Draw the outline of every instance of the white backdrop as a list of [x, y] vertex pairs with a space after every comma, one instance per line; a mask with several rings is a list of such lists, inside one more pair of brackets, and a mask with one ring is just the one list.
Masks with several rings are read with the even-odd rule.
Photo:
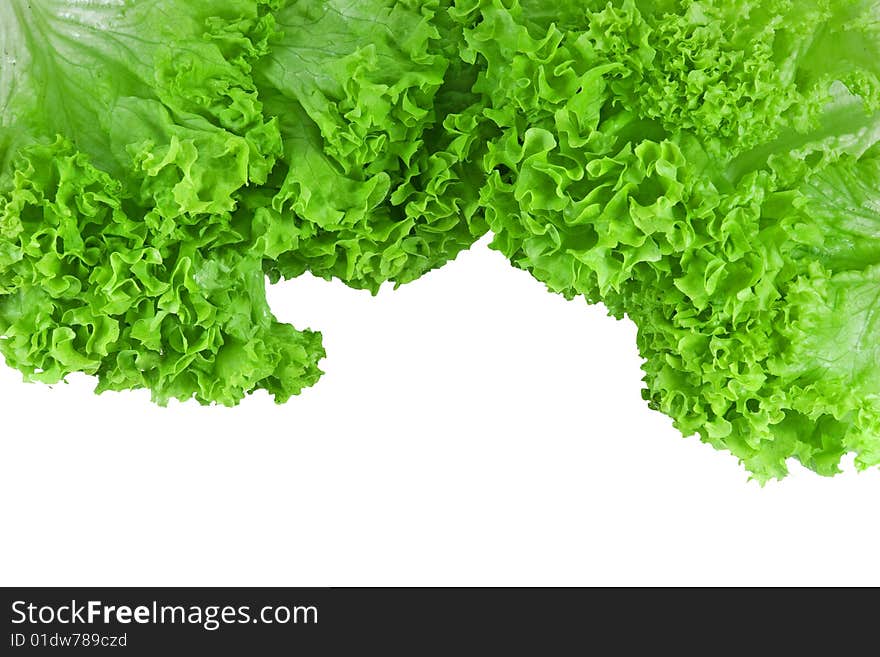
[[849, 463], [846, 474], [826, 480], [793, 465], [789, 479], [760, 489], [730, 455], [678, 435], [667, 418], [648, 409], [640, 396], [641, 378], [632, 325], [608, 318], [602, 309], [556, 297], [482, 244], [446, 267], [398, 291], [384, 290], [378, 297], [308, 277], [272, 288], [269, 300], [280, 319], [323, 331], [328, 355], [320, 383], [282, 407], [260, 393], [233, 410], [178, 403], [164, 410], [149, 403], [147, 392], [95, 395], [86, 376], [55, 387], [22, 384], [16, 371], [0, 367], [2, 430], [0, 441], [0, 585], [369, 585], [880, 584], [880, 471], [857, 474]]

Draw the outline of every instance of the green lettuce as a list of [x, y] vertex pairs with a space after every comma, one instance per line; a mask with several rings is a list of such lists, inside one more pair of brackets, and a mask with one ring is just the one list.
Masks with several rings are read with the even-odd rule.
[[319, 379], [320, 335], [278, 323], [265, 302], [265, 282], [309, 273], [375, 292], [385, 283], [405, 284], [448, 262], [489, 231], [494, 249], [566, 298], [582, 298], [637, 323], [648, 405], [671, 416], [681, 431], [734, 454], [759, 481], [785, 476], [790, 459], [830, 476], [849, 452], [860, 469], [880, 464], [880, 319], [880, 3], [873, 0], [268, 0], [103, 0], [7, 0], [0, 13], [0, 353], [31, 380], [54, 382], [77, 370], [97, 376], [99, 390], [146, 387], [161, 404], [172, 398], [234, 404], [260, 388], [282, 401]]
[[275, 13], [279, 34], [253, 72], [268, 114], [279, 117], [285, 152], [261, 200], [250, 202], [260, 213], [260, 223], [286, 225], [271, 249], [270, 277], [292, 278], [306, 271], [328, 279], [334, 277], [353, 287], [377, 290], [386, 280], [404, 284], [449, 261], [487, 231], [478, 199], [484, 176], [479, 165], [491, 129], [480, 115], [479, 97], [470, 90], [475, 75], [458, 57], [456, 26], [441, 14], [439, 2], [398, 2], [394, 0], [299, 0]]
[[175, 398], [234, 404], [250, 391], [264, 387], [282, 401], [319, 378], [317, 363], [323, 355], [319, 335], [276, 323], [266, 303], [261, 253], [256, 252], [248, 215], [241, 212], [235, 195], [245, 187], [263, 184], [283, 148], [277, 122], [265, 115], [250, 73], [253, 61], [263, 54], [275, 29], [269, 3], [240, 0], [226, 3], [157, 0], [86, 3], [63, 0], [12, 0], [0, 4], [3, 60], [0, 82], [0, 238], [0, 353], [31, 380], [55, 383], [76, 370], [97, 376], [99, 390], [149, 387], [159, 403]]
[[791, 457], [823, 475], [837, 473], [842, 455], [854, 451], [859, 468], [880, 464], [880, 427], [874, 351], [877, 261], [878, 84], [880, 36], [876, 1], [772, 2], [763, 0], [651, 2], [571, 3], [564, 22], [528, 12], [526, 4], [487, 1], [458, 3], [471, 59], [484, 63], [478, 86], [503, 134], [489, 145], [487, 168], [492, 168], [483, 196], [495, 247], [558, 293], [606, 304], [614, 316], [630, 316], [638, 326], [649, 405], [670, 415], [680, 430], [737, 455], [758, 480], [784, 476]]

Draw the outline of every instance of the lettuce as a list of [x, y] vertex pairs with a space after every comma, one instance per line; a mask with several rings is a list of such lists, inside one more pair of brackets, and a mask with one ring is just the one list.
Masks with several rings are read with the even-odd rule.
[[558, 293], [606, 304], [614, 316], [628, 315], [638, 326], [649, 405], [671, 416], [680, 430], [735, 454], [759, 481], [785, 475], [790, 457], [822, 474], [836, 474], [842, 454], [854, 451], [859, 468], [880, 464], [880, 413], [874, 354], [877, 262], [878, 102], [880, 27], [877, 2], [670, 1], [666, 2], [563, 3], [571, 20], [558, 23], [499, 0], [458, 4], [471, 59], [484, 68], [477, 84], [503, 134], [490, 144], [486, 167], [493, 167], [482, 193], [495, 247]]
[[261, 254], [254, 250], [248, 215], [241, 213], [235, 195], [244, 188], [264, 183], [283, 147], [276, 119], [266, 117], [250, 74], [253, 61], [263, 54], [275, 26], [267, 3], [241, 0], [223, 3], [170, 0], [79, 2], [64, 0], [13, 0], [0, 4], [3, 62], [0, 80], [0, 190], [0, 353], [31, 380], [55, 383], [76, 370], [97, 376], [99, 391], [149, 387], [156, 402], [189, 398], [233, 404], [254, 389], [265, 388], [282, 401], [316, 380], [322, 351], [319, 335], [275, 322], [266, 302]]
[[216, 3], [203, 0], [11, 0], [0, 5], [0, 353], [29, 379], [54, 383], [77, 370], [97, 376], [99, 390], [148, 387], [159, 404], [173, 398], [232, 404], [261, 388], [283, 401], [319, 379], [320, 335], [278, 323], [267, 306], [264, 283], [308, 273], [374, 292], [386, 283], [405, 284], [448, 262], [489, 231], [495, 248], [558, 294], [605, 305], [612, 315], [636, 322], [649, 406], [670, 415], [681, 432], [733, 453], [760, 482], [785, 475], [791, 458], [823, 475], [833, 475], [847, 452], [861, 469], [880, 464], [880, 399], [877, 309], [880, 283], [880, 3], [873, 0], [250, 0]]
[[351, 286], [375, 291], [386, 281], [406, 283], [455, 257], [488, 230], [479, 211], [479, 191], [484, 178], [479, 164], [487, 135], [481, 127], [479, 97], [470, 90], [473, 75], [457, 56], [451, 22], [444, 26], [437, 2], [398, 2], [394, 0], [302, 0], [291, 3], [274, 16], [280, 33], [253, 74], [268, 114], [279, 117], [285, 151], [270, 183], [271, 201], [257, 204], [268, 224], [286, 223], [287, 243], [274, 245], [269, 273], [272, 278], [292, 278], [306, 271], [325, 278], [337, 277]]

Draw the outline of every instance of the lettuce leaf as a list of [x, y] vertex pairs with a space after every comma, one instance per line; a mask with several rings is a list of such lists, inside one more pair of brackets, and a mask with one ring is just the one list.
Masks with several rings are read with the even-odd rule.
[[261, 253], [254, 252], [250, 226], [238, 207], [237, 193], [249, 185], [264, 183], [282, 147], [277, 122], [264, 115], [250, 71], [275, 29], [268, 3], [239, 0], [222, 4], [179, 0], [76, 2], [69, 0], [14, 0], [0, 4], [4, 59], [0, 81], [0, 161], [4, 166], [0, 179], [0, 353], [31, 380], [57, 382], [75, 370], [97, 375], [99, 390], [148, 387], [160, 404], [174, 398], [233, 404], [256, 388], [266, 388], [281, 401], [318, 379], [317, 363], [324, 354], [319, 335], [276, 323], [266, 305]]
[[286, 152], [269, 185], [274, 193], [271, 199], [255, 199], [253, 205], [262, 211], [265, 223], [288, 226], [283, 232], [296, 238], [274, 247], [268, 270], [272, 279], [294, 277], [307, 270], [325, 278], [337, 277], [349, 285], [376, 291], [384, 281], [408, 282], [455, 257], [487, 231], [478, 202], [482, 176], [478, 163], [484, 143], [476, 95], [470, 93], [471, 74], [457, 57], [455, 26], [438, 15], [438, 2], [397, 2], [393, 0], [302, 0], [290, 3], [274, 15], [281, 34], [257, 66], [254, 75], [268, 114], [279, 117]]
[[631, 317], [638, 326], [650, 405], [670, 415], [680, 430], [735, 454], [759, 481], [785, 476], [790, 457], [822, 474], [835, 474], [843, 454], [854, 451], [859, 468], [880, 464], [880, 430], [874, 356], [877, 257], [877, 87], [880, 59], [870, 55], [880, 42], [876, 2], [671, 1], [662, 3], [621, 0], [579, 12], [573, 2], [563, 24], [532, 16], [516, 2], [458, 2], [471, 60], [484, 62], [478, 86], [503, 134], [489, 145], [489, 180], [482, 193], [495, 247], [558, 293], [606, 304], [613, 315]]
[[0, 9], [0, 351], [28, 379], [54, 382], [77, 370], [97, 376], [99, 390], [147, 387], [160, 404], [174, 398], [233, 404], [260, 388], [282, 401], [319, 379], [320, 334], [277, 323], [266, 303], [265, 282], [311, 273], [375, 292], [386, 282], [407, 283], [452, 259], [489, 231], [493, 247], [559, 294], [600, 304], [638, 324], [648, 405], [671, 416], [679, 430], [736, 455], [758, 481], [784, 476], [791, 458], [824, 475], [833, 475], [847, 452], [861, 469], [880, 464], [880, 319], [880, 4], [875, 0], [256, 0], [99, 0], [7, 0]]

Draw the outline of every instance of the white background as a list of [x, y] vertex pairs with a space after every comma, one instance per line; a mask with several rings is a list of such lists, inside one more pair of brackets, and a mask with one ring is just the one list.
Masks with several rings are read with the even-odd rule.
[[0, 585], [371, 585], [880, 584], [880, 471], [857, 474], [849, 462], [846, 474], [825, 480], [793, 464], [789, 479], [762, 488], [748, 478], [732, 456], [681, 436], [643, 401], [634, 326], [607, 318], [602, 309], [556, 297], [482, 244], [450, 265], [398, 291], [385, 290], [377, 297], [307, 277], [272, 288], [269, 299], [279, 319], [323, 331], [328, 355], [320, 383], [281, 407], [261, 392], [233, 410], [178, 403], [164, 410], [149, 403], [147, 392], [94, 394], [86, 376], [55, 387], [22, 384], [16, 371], [0, 367]]

